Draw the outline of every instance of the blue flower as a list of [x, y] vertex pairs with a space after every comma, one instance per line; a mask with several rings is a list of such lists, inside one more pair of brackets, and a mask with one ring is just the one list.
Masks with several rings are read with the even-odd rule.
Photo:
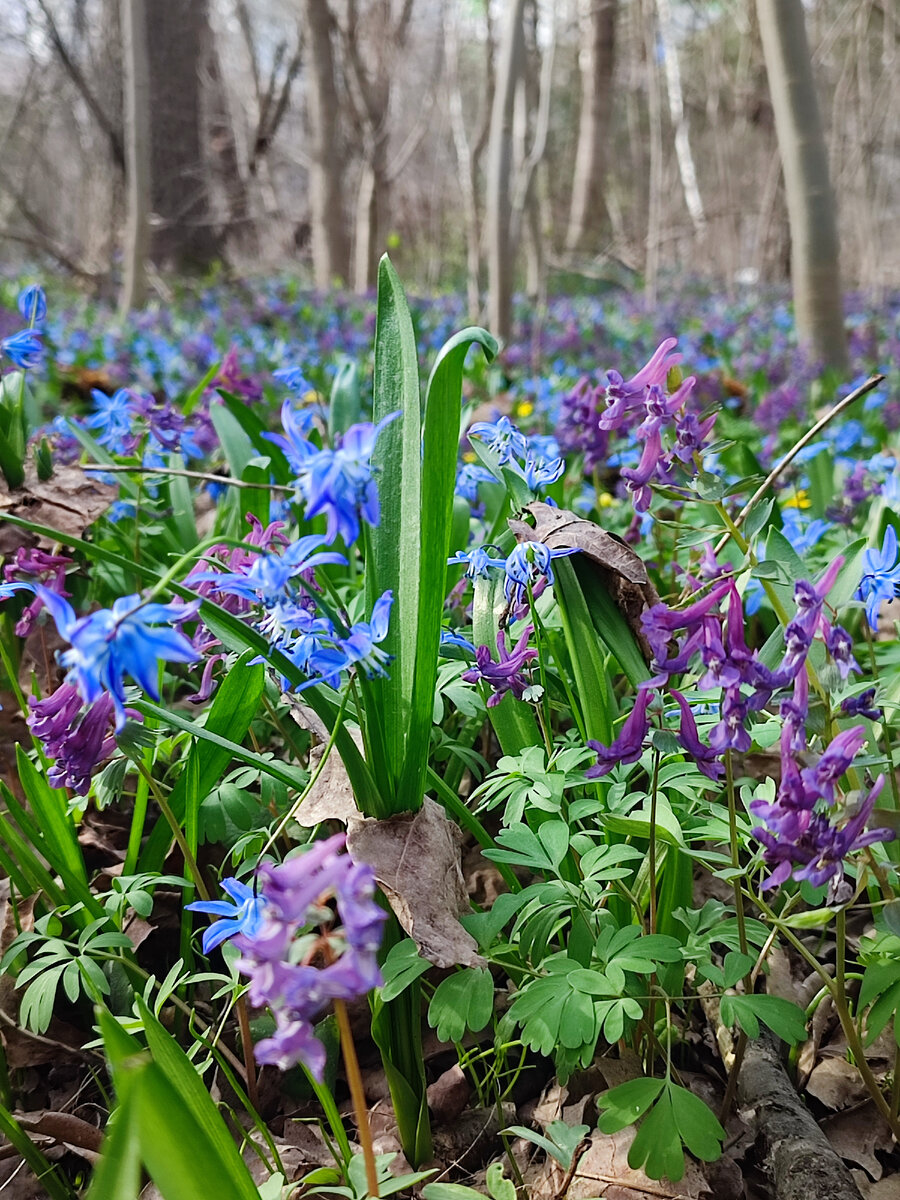
[[477, 503], [478, 497], [477, 492], [478, 486], [482, 483], [496, 482], [494, 476], [483, 467], [473, 463], [462, 463], [458, 465], [455, 491], [456, 495], [466, 500], [471, 504]]
[[0, 340], [0, 348], [16, 366], [23, 370], [27, 370], [41, 365], [44, 356], [43, 335], [41, 330], [28, 328]]
[[120, 733], [126, 722], [124, 677], [127, 673], [154, 699], [159, 699], [158, 678], [159, 661], [194, 663], [198, 656], [190, 641], [172, 626], [194, 616], [200, 601], [188, 605], [143, 603], [137, 594], [118, 599], [111, 609], [102, 609], [79, 619], [67, 600], [40, 584], [13, 583], [0, 586], [0, 600], [19, 590], [29, 590], [41, 598], [53, 618], [60, 636], [72, 647], [60, 654], [59, 661], [68, 671], [66, 681], [75, 685], [86, 704], [91, 704], [107, 693], [111, 696], [116, 717], [116, 733]]
[[793, 508], [787, 508], [782, 512], [783, 533], [799, 555], [804, 555], [815, 546], [818, 542], [831, 527], [830, 523], [820, 518], [814, 519], [804, 526], [797, 509]]
[[481, 546], [471, 551], [458, 551], [446, 561], [448, 565], [466, 564], [465, 576], [471, 580], [479, 577], [488, 578], [490, 567], [504, 567], [506, 560], [493, 558], [488, 554], [486, 549]]
[[47, 310], [46, 295], [39, 285], [33, 284], [25, 287], [19, 294], [17, 301], [17, 306], [21, 315], [33, 325], [44, 320]]
[[866, 549], [863, 554], [863, 574], [857, 592], [857, 598], [866, 602], [866, 615], [871, 628], [877, 631], [879, 610], [883, 602], [893, 599], [897, 594], [900, 583], [900, 565], [897, 561], [898, 553], [897, 535], [893, 525], [887, 525], [882, 546], [880, 551], [874, 548]]
[[394, 595], [388, 589], [374, 605], [371, 622], [358, 622], [351, 627], [347, 638], [339, 640], [339, 644], [347, 656], [348, 664], [357, 664], [369, 677], [386, 675], [385, 665], [391, 657], [377, 647], [384, 640], [388, 633], [390, 613]]
[[315, 410], [309, 407], [299, 408], [290, 400], [284, 400], [281, 411], [281, 420], [285, 435], [264, 433], [263, 437], [282, 449], [293, 471], [298, 475], [304, 471], [309, 460], [319, 453], [319, 448], [306, 437], [315, 422]]
[[440, 635], [440, 645], [442, 653], [444, 647], [454, 647], [467, 651], [470, 655], [475, 656], [476, 649], [473, 643], [454, 630], [442, 628]]
[[135, 400], [128, 388], [119, 388], [110, 396], [97, 389], [92, 389], [91, 393], [94, 404], [94, 412], [82, 422], [89, 429], [97, 430], [96, 439], [98, 443], [116, 454], [129, 454], [134, 450], [136, 439], [132, 432], [136, 408]]
[[320, 535], [310, 534], [299, 539], [286, 548], [283, 554], [259, 555], [245, 571], [230, 573], [209, 572], [192, 576], [192, 582], [210, 581], [215, 585], [215, 590], [238, 596], [251, 602], [258, 601], [269, 607], [287, 597], [289, 585], [293, 577], [324, 563], [346, 564], [347, 560], [342, 554], [332, 551], [313, 553], [327, 540]]
[[313, 389], [299, 367], [286, 367], [273, 371], [273, 377], [298, 395], [303, 395]]
[[565, 469], [565, 460], [560, 457], [550, 461], [534, 456], [529, 450], [520, 473], [531, 490], [535, 492], [559, 479]]
[[507, 601], [511, 605], [520, 606], [525, 600], [529, 585], [534, 589], [539, 583], [542, 588], [554, 582], [554, 576], [551, 565], [552, 559], [576, 553], [578, 548], [571, 548], [552, 550], [543, 542], [528, 541], [518, 545], [505, 560], [506, 579], [504, 589]]
[[229, 938], [240, 933], [251, 939], [257, 936], [262, 928], [264, 919], [263, 914], [268, 902], [263, 895], [255, 895], [250, 887], [233, 877], [222, 879], [222, 888], [236, 902], [231, 904], [226, 901], [198, 901], [185, 906], [188, 911], [194, 911], [225, 918], [215, 922], [205, 930], [202, 940], [203, 952], [206, 954]]
[[512, 423], [505, 414], [495, 422], [476, 422], [467, 430], [467, 437], [476, 437], [484, 442], [488, 448], [498, 454], [500, 466], [509, 462], [514, 455], [521, 457], [525, 455], [527, 444], [526, 438]]
[[305, 514], [308, 521], [323, 512], [328, 516], [326, 541], [333, 542], [339, 535], [348, 546], [359, 537], [361, 519], [371, 526], [377, 526], [380, 518], [379, 500], [370, 460], [377, 439], [382, 430], [400, 414], [393, 412], [376, 425], [361, 422], [347, 429], [335, 450], [323, 449], [307, 459], [299, 474], [299, 487], [307, 503]]

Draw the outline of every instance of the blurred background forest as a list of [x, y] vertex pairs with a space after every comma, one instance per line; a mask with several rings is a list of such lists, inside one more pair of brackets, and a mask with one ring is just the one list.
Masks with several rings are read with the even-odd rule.
[[[124, 4], [119, 0], [6, 0], [0, 9], [0, 251], [10, 267], [44, 260], [110, 299], [117, 294], [127, 239], [129, 154], [144, 195], [150, 290], [163, 288], [166, 273], [204, 272], [218, 264], [240, 276], [288, 269], [321, 286], [372, 287], [377, 257], [387, 248], [404, 277], [418, 290], [465, 289], [476, 313], [499, 236], [509, 249], [511, 286], [533, 295], [580, 286], [639, 284], [652, 296], [661, 275], [700, 276], [726, 289], [789, 279], [791, 251], [787, 207], [757, 6], [752, 0], [164, 0]], [[900, 10], [894, 0], [808, 0], [803, 9], [838, 213], [844, 285], [880, 294], [900, 281]], [[145, 36], [135, 37], [127, 12], [145, 13]]]

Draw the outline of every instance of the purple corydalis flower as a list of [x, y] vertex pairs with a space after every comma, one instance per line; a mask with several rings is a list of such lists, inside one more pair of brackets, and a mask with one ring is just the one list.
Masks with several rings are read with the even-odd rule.
[[600, 428], [606, 430], [618, 429], [623, 423], [628, 413], [643, 406], [645, 388], [655, 385], [660, 386], [665, 384], [669, 369], [681, 362], [681, 354], [669, 354], [677, 344], [677, 338], [667, 338], [659, 345], [645, 366], [627, 381], [618, 371], [612, 370], [607, 372], [606, 396], [608, 407], [599, 420]]
[[[29, 575], [37, 578], [48, 589], [65, 598], [69, 596], [64, 586], [67, 568], [73, 565], [73, 560], [67, 556], [51, 554], [37, 547], [21, 547], [17, 549], [12, 561], [4, 565], [3, 571], [5, 582], [12, 582], [17, 575]], [[20, 637], [27, 637], [33, 629], [38, 616], [44, 606], [43, 600], [36, 595], [34, 600], [25, 608], [13, 631]]]
[[724, 772], [724, 767], [714, 750], [700, 741], [695, 719], [687, 700], [679, 691], [672, 689], [669, 694], [677, 701], [681, 715], [681, 721], [678, 739], [681, 746], [697, 765], [701, 772], [713, 781], [717, 781]]
[[[340, 833], [277, 865], [264, 863], [258, 870], [256, 891], [229, 879], [227, 889], [237, 903], [233, 905], [218, 901], [198, 903], [189, 907], [226, 918], [212, 926], [203, 939], [207, 949], [231, 936], [240, 952], [239, 970], [250, 979], [249, 998], [254, 1007], [269, 1007], [276, 1020], [275, 1034], [256, 1045], [256, 1059], [286, 1069], [300, 1062], [321, 1082], [327, 1054], [314, 1033], [313, 1021], [332, 999], [352, 1000], [382, 983], [376, 956], [387, 914], [376, 901], [374, 872], [366, 864], [354, 863], [343, 851], [347, 837]], [[304, 960], [298, 962], [295, 953], [297, 936], [319, 925], [320, 937], [313, 940]], [[325, 903], [333, 897], [341, 928], [327, 931], [335, 915]]]
[[529, 625], [525, 629], [512, 651], [507, 651], [505, 634], [503, 630], [498, 631], [496, 640], [498, 657], [494, 661], [489, 646], [481, 645], [475, 651], [477, 666], [463, 673], [462, 678], [468, 682], [485, 682], [493, 689], [487, 707], [495, 707], [501, 702], [507, 691], [512, 692], [516, 699], [522, 699], [525, 691], [530, 684], [529, 678], [522, 673], [526, 664], [538, 656], [537, 650], [528, 648], [528, 641], [534, 627]]
[[[116, 745], [112, 727], [115, 712], [112, 698], [105, 694], [85, 708], [78, 690], [72, 684], [64, 683], [49, 696], [41, 700], [30, 696], [27, 723], [33, 735], [40, 740], [48, 757], [55, 760], [47, 773], [48, 782], [55, 788], [66, 787], [81, 796], [88, 795], [92, 777], [98, 766], [112, 755]], [[130, 709], [125, 709], [128, 716], [141, 721], [140, 714]]]
[[871, 687], [854, 696], [845, 698], [841, 703], [841, 711], [852, 718], [861, 716], [873, 721], [879, 721], [882, 716], [882, 710], [874, 703], [876, 692], [875, 687]]
[[638, 693], [632, 710], [624, 723], [618, 736], [609, 747], [594, 740], [588, 740], [587, 745], [597, 753], [598, 759], [597, 763], [586, 771], [586, 777], [592, 779], [606, 775], [619, 763], [625, 764], [637, 761], [643, 752], [645, 739], [650, 727], [647, 711], [654, 694], [649, 688], [642, 688]]

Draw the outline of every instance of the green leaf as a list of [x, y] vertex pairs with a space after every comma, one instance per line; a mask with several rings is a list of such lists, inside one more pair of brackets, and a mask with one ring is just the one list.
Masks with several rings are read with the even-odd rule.
[[423, 1200], [484, 1200], [484, 1194], [471, 1187], [455, 1183], [433, 1182], [425, 1185], [422, 1190]]
[[486, 1182], [490, 1196], [495, 1200], [516, 1200], [517, 1194], [513, 1182], [505, 1177], [502, 1162], [495, 1161], [488, 1166], [486, 1173]]
[[604, 1110], [598, 1122], [598, 1127], [603, 1133], [613, 1134], [634, 1123], [654, 1102], [664, 1087], [664, 1079], [641, 1078], [629, 1081], [611, 1089], [597, 1098], [598, 1107]]
[[666, 1178], [677, 1183], [684, 1175], [684, 1158], [681, 1141], [673, 1110], [669, 1088], [666, 1087], [649, 1114], [640, 1125], [628, 1153], [628, 1165], [634, 1169], [643, 1168], [649, 1177], [656, 1180]]
[[244, 470], [256, 452], [256, 448], [234, 412], [224, 405], [212, 404], [210, 408], [210, 417], [218, 437], [232, 476], [236, 478], [241, 478]]
[[715, 1162], [721, 1155], [726, 1132], [708, 1106], [698, 1096], [684, 1088], [669, 1082], [668, 1091], [676, 1127], [683, 1143], [694, 1156], [705, 1162]]
[[[0, 1132], [17, 1151], [40, 1182], [50, 1200], [77, 1200], [77, 1195], [66, 1179], [38, 1148], [6, 1107], [0, 1104]], [[134, 1194], [123, 1193], [114, 1200], [133, 1200]], [[91, 1200], [97, 1200], [92, 1195]]]
[[65, 790], [51, 787], [44, 776], [39, 773], [20, 745], [16, 744], [16, 762], [19, 779], [41, 832], [41, 846], [49, 861], [62, 877], [68, 887], [74, 880], [86, 891], [88, 882], [86, 869], [73, 818], [67, 811]]
[[362, 410], [360, 390], [359, 369], [357, 363], [352, 359], [344, 357], [339, 362], [331, 390], [328, 418], [328, 426], [330, 437], [334, 440], [360, 419]]
[[411, 938], [407, 938], [393, 945], [382, 965], [383, 986], [380, 993], [383, 1001], [387, 1002], [397, 997], [415, 980], [430, 969], [431, 964], [419, 956], [417, 946]]
[[490, 971], [485, 968], [467, 968], [447, 977], [438, 986], [429, 1005], [428, 1014], [429, 1025], [436, 1030], [439, 1041], [460, 1043], [466, 1031], [479, 1032], [489, 1023], [493, 1012], [494, 987]]
[[752, 1038], [759, 1036], [759, 1021], [763, 1023], [785, 1042], [796, 1045], [806, 1039], [806, 1018], [804, 1013], [796, 1004], [775, 996], [755, 995], [724, 995], [721, 1002], [721, 1017], [726, 1026], [736, 1023]]
[[98, 1161], [95, 1168], [86, 1200], [136, 1200], [140, 1189], [141, 1164], [140, 1151], [140, 1131], [136, 1106], [134, 1102], [132, 1088], [120, 1078], [117, 1097], [118, 1103], [108, 1122]]

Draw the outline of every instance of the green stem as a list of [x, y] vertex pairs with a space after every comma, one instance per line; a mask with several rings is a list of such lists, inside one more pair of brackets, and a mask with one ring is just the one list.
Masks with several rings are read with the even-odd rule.
[[174, 839], [182, 853], [186, 868], [190, 874], [196, 889], [203, 900], [209, 900], [210, 896], [196, 859], [193, 855], [179, 823], [174, 814], [162, 790], [153, 778], [143, 762], [137, 762], [138, 770], [145, 779], [172, 831]]

